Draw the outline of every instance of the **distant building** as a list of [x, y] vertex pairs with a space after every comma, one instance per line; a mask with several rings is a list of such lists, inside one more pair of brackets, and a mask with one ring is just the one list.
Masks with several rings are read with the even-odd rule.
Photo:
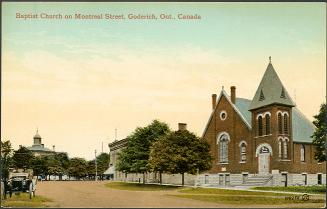
[[117, 180], [118, 177], [122, 177], [124, 173], [116, 171], [116, 167], [117, 163], [118, 155], [121, 151], [121, 150], [127, 146], [128, 140], [127, 138], [124, 139], [120, 140], [116, 140], [113, 142], [109, 144], [110, 154], [110, 161], [108, 170], [107, 171], [106, 170], [104, 174], [109, 176], [110, 180], [111, 179]]
[[37, 129], [36, 133], [33, 138], [33, 145], [26, 148], [29, 150], [33, 153], [34, 156], [41, 156], [48, 155], [52, 155], [56, 153], [55, 150], [55, 145], [53, 145], [53, 149], [52, 150], [44, 146], [44, 144], [42, 142], [42, 138], [39, 134]]

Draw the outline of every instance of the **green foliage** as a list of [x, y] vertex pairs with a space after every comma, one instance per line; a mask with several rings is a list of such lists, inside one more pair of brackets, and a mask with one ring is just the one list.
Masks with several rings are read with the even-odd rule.
[[315, 159], [319, 161], [317, 162], [322, 162], [326, 161], [326, 151], [327, 147], [326, 142], [327, 137], [326, 136], [327, 128], [326, 119], [327, 121], [326, 109], [326, 105], [325, 103], [321, 105], [320, 109], [319, 114], [314, 116], [315, 120], [314, 119], [313, 123], [316, 127], [315, 131], [312, 137], [313, 137], [313, 144], [316, 146]]
[[33, 158], [31, 162], [31, 167], [33, 170], [33, 175], [38, 176], [42, 175], [46, 175], [47, 173], [47, 165], [46, 158], [41, 156], [37, 156]]
[[124, 190], [139, 191], [154, 191], [171, 190], [175, 190], [181, 187], [176, 186], [168, 185], [145, 184], [131, 183], [119, 182], [112, 182], [105, 184], [105, 186], [114, 189]]
[[68, 174], [71, 176], [73, 176], [79, 179], [79, 178], [87, 176], [87, 163], [85, 159], [81, 158], [79, 158], [75, 157], [70, 160], [68, 170]]
[[31, 168], [33, 169], [34, 175], [40, 176], [40, 175], [44, 176], [49, 175], [59, 175], [60, 179], [63, 174], [67, 173], [67, 170], [69, 165], [69, 161], [68, 157], [66, 153], [57, 153], [53, 155], [41, 156], [34, 156], [31, 162]]
[[13, 152], [12, 146], [10, 141], [8, 139], [7, 141], [1, 142], [1, 161], [0, 168], [1, 176], [4, 178], [8, 178], [9, 172], [9, 168], [11, 164], [11, 159]]
[[[108, 153], [101, 153], [101, 154], [97, 156], [97, 174], [102, 177], [103, 173], [107, 170], [109, 166], [110, 156]], [[91, 160], [87, 162], [87, 168], [88, 176], [95, 176], [96, 171], [95, 168], [95, 160]]]
[[110, 155], [107, 153], [102, 153], [98, 156], [97, 157], [97, 168], [98, 174], [102, 174], [101, 175], [108, 169], [110, 159]]
[[149, 167], [156, 171], [166, 171], [172, 173], [178, 173], [182, 174], [182, 184], [184, 184], [184, 173], [197, 174], [195, 173], [210, 169], [212, 164], [212, 157], [210, 154], [210, 146], [205, 140], [201, 139], [194, 134], [186, 130], [181, 131], [176, 131], [169, 134], [161, 138], [152, 145], [150, 155], [149, 163]]
[[46, 163], [47, 171], [47, 175], [61, 175], [64, 171], [63, 167], [62, 167], [61, 163], [58, 158], [54, 155], [48, 155], [50, 156], [46, 156]]
[[169, 133], [170, 130], [167, 124], [159, 121], [155, 119], [151, 124], [147, 126], [142, 128], [138, 127], [132, 134], [128, 136], [128, 143], [127, 147], [123, 149], [119, 156], [116, 169], [128, 173], [141, 173], [149, 171], [148, 162], [150, 151], [150, 146], [159, 138]]
[[30, 207], [33, 208], [39, 207], [43, 208], [47, 207], [47, 203], [52, 202], [52, 200], [48, 198], [38, 195], [34, 197], [31, 200], [28, 193], [21, 193], [18, 195], [12, 195], [12, 197], [4, 200], [2, 198], [1, 202], [1, 206], [4, 207], [11, 207], [30, 208]]
[[[295, 203], [301, 204], [314, 203], [321, 203], [321, 208], [325, 202], [325, 200], [323, 199], [314, 199], [304, 200], [300, 198], [298, 199], [293, 200], [289, 200], [284, 197], [274, 197], [264, 196], [264, 194], [260, 196], [256, 196], [252, 195], [251, 196], [233, 195], [202, 195], [198, 194], [194, 195], [185, 194], [179, 195], [181, 194], [176, 194], [172, 195], [168, 195], [171, 196], [185, 198], [204, 201], [209, 202], [219, 203], [240, 205], [244, 207], [244, 205], [274, 205], [287, 204], [287, 205]], [[287, 196], [289, 195], [284, 195]]]
[[285, 196], [285, 193], [269, 192], [252, 191], [240, 190], [223, 189], [219, 188], [201, 188], [197, 187], [199, 188], [187, 188], [179, 191], [179, 192], [189, 194], [205, 194], [228, 195], [253, 195], [257, 196], [257, 195], [276, 196]]
[[255, 187], [251, 189], [253, 189], [257, 190], [274, 191], [285, 191], [292, 192], [307, 193], [311, 193], [326, 194], [326, 185], [315, 185], [311, 186], [290, 186], [286, 187], [282, 186], [266, 187]]
[[31, 151], [26, 148], [27, 147], [22, 146], [16, 151], [15, 151], [12, 160], [13, 158], [13, 164], [16, 169], [23, 168], [31, 168], [31, 164], [33, 157], [33, 155]]

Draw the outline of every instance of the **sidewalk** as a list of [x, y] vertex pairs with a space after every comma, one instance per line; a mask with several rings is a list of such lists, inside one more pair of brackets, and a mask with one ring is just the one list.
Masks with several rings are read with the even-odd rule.
[[[244, 191], [261, 192], [279, 193], [288, 194], [294, 194], [301, 195], [305, 194], [319, 196], [319, 195], [323, 196], [327, 196], [324, 194], [309, 193], [297, 192], [284, 191], [268, 190], [258, 190], [250, 189], [254, 186], [241, 186], [227, 187], [223, 187], [205, 186], [198, 186], [184, 185], [184, 187], [197, 188], [204, 188], [219, 189], [238, 190]], [[172, 184], [162, 184], [160, 185], [166, 186], [175, 186], [182, 187], [182, 185]], [[144, 183], [147, 184], [159, 185], [161, 184], [159, 183]], [[127, 183], [134, 183], [139, 184], [138, 182], [124, 182]], [[125, 181], [120, 181], [123, 182]], [[142, 185], [142, 182], [141, 183]]]

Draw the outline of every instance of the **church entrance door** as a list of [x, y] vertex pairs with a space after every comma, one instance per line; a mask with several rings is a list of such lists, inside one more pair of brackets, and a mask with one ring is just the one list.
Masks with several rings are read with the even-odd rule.
[[263, 146], [260, 150], [260, 152], [258, 158], [258, 173], [262, 175], [266, 175], [269, 174], [270, 155], [269, 150], [268, 148], [264, 147]]

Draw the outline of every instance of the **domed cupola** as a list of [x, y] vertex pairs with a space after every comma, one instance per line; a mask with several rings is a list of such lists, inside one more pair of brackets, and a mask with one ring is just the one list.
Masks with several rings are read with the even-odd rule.
[[42, 139], [38, 132], [38, 128], [36, 132], [36, 133], [33, 138], [34, 140], [34, 145], [38, 144], [41, 145], [41, 139]]

